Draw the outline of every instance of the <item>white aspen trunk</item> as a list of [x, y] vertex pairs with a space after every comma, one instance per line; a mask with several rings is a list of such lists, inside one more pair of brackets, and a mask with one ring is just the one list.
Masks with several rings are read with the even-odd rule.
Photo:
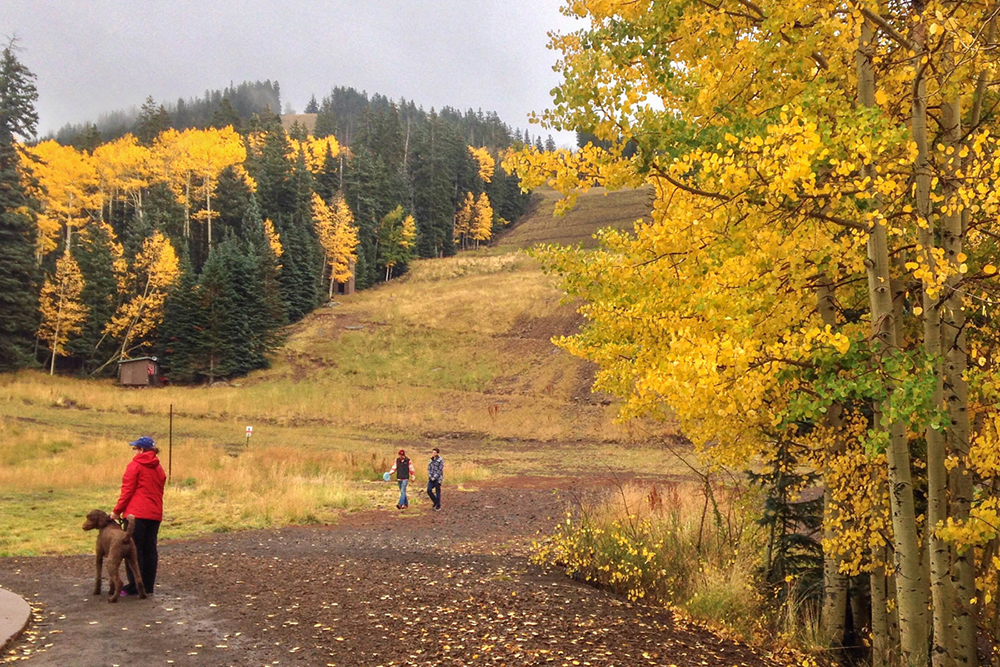
[[126, 333], [123, 339], [122, 346], [119, 355], [119, 359], [124, 359], [124, 356], [127, 350], [127, 344], [131, 335], [132, 330], [141, 317], [148, 295], [151, 282], [151, 276], [147, 273], [147, 279], [139, 309], [127, 328]]
[[[962, 294], [957, 290], [962, 274], [958, 272], [964, 241], [962, 215], [958, 208], [957, 180], [961, 165], [959, 154], [961, 139], [961, 110], [959, 96], [953, 93], [941, 105], [941, 121], [944, 144], [955, 149], [944, 169], [943, 188], [946, 205], [950, 205], [950, 210], [942, 219], [942, 244], [947, 262], [953, 272], [945, 282], [946, 297], [941, 317], [941, 331], [945, 357], [944, 368], [944, 397], [951, 422], [947, 431], [949, 451], [957, 457], [957, 465], [951, 472], [952, 517], [960, 523], [969, 519], [973, 492], [973, 478], [968, 462], [970, 430], [968, 414], [967, 351], [965, 328], [966, 316]], [[978, 597], [975, 585], [975, 549], [955, 549], [952, 576], [955, 593], [954, 630], [957, 643], [956, 664], [962, 667], [975, 667], [978, 663], [974, 598]], [[942, 85], [954, 71], [950, 47], [940, 59], [948, 66], [942, 76]]]
[[[872, 631], [872, 667], [888, 667], [891, 663], [891, 649], [889, 623], [889, 617], [887, 607], [887, 596], [886, 573], [884, 567], [879, 566], [870, 575]], [[885, 548], [881, 555], [885, 558]]]
[[54, 367], [58, 348], [58, 344], [64, 299], [63, 294], [63, 286], [60, 284], [60, 293], [59, 306], [57, 312], [57, 318], [53, 334], [52, 345], [51, 344], [52, 352], [50, 366], [50, 376], [54, 376]]
[[73, 196], [72, 191], [69, 195], [69, 205], [66, 224], [66, 250], [71, 249], [72, 233], [72, 218]]
[[[927, 628], [927, 599], [920, 555], [906, 425], [889, 413], [894, 384], [890, 377], [885, 377], [886, 401], [878, 413], [882, 418], [877, 421], [874, 428], [888, 436], [887, 446], [888, 470], [895, 562], [896, 590], [902, 663], [914, 667], [926, 667], [929, 658]], [[893, 309], [887, 226], [876, 219], [869, 232], [866, 264], [872, 326], [872, 345], [876, 354], [881, 355], [893, 352], [897, 347], [895, 315]], [[875, 84], [872, 60], [874, 34], [870, 22], [864, 21], [856, 58], [858, 77], [858, 101], [861, 106], [875, 107]]]
[[[928, 525], [927, 535], [932, 617], [931, 659], [933, 667], [953, 667], [955, 663], [955, 634], [951, 628], [952, 620], [953, 588], [950, 580], [951, 558], [950, 547], [935, 532], [934, 527], [945, 522], [948, 514], [946, 454], [945, 432], [928, 424], [924, 431], [927, 445]], [[936, 258], [933, 251], [937, 244], [934, 218], [930, 199], [931, 177], [929, 158], [927, 118], [927, 84], [923, 62], [926, 52], [926, 25], [922, 22], [915, 25], [913, 31], [915, 74], [911, 112], [911, 128], [918, 152], [914, 166], [915, 180], [915, 209], [922, 222], [918, 233], [923, 261], [935, 272]], [[931, 283], [925, 278], [922, 291], [924, 351], [935, 366], [936, 381], [932, 401], [934, 406], [943, 406], [943, 387], [941, 359], [941, 327], [939, 297], [930, 295]]]
[[207, 215], [207, 244], [209, 253], [211, 252], [212, 244], [212, 226], [211, 203], [211, 191], [210, 174], [206, 173], [205, 180], [206, 201]]
[[185, 195], [184, 210], [185, 208], [184, 238], [186, 239], [190, 238], [190, 202], [191, 180], [191, 172], [187, 171], [186, 176]]
[[[829, 647], [838, 647], [843, 645], [846, 631], [846, 612], [848, 600], [848, 577], [840, 571], [841, 558], [830, 553], [830, 549], [823, 548], [823, 582], [824, 592], [821, 616], [823, 639]], [[837, 326], [834, 289], [826, 277], [819, 282], [817, 308], [824, 324], [833, 327]], [[825, 483], [824, 488], [824, 539], [828, 542], [834, 538], [839, 517], [832, 501], [830, 483]], [[826, 421], [831, 430], [838, 431], [842, 426], [842, 405], [835, 404], [827, 412]], [[834, 455], [842, 453], [842, 441], [837, 439], [831, 452]]]

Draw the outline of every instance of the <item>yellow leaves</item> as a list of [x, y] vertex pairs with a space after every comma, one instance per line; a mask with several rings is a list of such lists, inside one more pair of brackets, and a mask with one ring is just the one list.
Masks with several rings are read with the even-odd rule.
[[39, 311], [41, 315], [41, 322], [38, 332], [39, 339], [48, 344], [53, 356], [52, 365], [54, 369], [54, 357], [64, 355], [65, 346], [72, 336], [79, 333], [87, 316], [88, 309], [79, 299], [84, 286], [83, 276], [76, 261], [67, 248], [56, 264], [55, 275], [47, 277], [42, 287], [39, 299]]
[[121, 304], [105, 328], [105, 333], [121, 341], [121, 357], [128, 353], [130, 344], [151, 334], [159, 325], [162, 320], [164, 303], [168, 290], [178, 279], [180, 272], [178, 258], [169, 240], [158, 230], [145, 240], [131, 267], [120, 260], [119, 288]]
[[283, 247], [280, 240], [280, 236], [275, 229], [274, 223], [268, 218], [263, 221], [264, 232], [268, 242], [268, 244], [276, 258], [280, 258], [284, 252]]
[[469, 223], [469, 233], [471, 238], [477, 241], [488, 240], [492, 237], [492, 228], [494, 212], [488, 197], [484, 191], [479, 196], [475, 202], [471, 219]]
[[403, 219], [400, 246], [404, 248], [409, 249], [415, 248], [417, 233], [415, 218], [412, 215], [408, 215]]
[[94, 149], [93, 157], [100, 179], [100, 187], [108, 196], [117, 198], [135, 194], [140, 189], [148, 186], [154, 178], [153, 155], [150, 149], [140, 144], [133, 135], [128, 134], [121, 138], [101, 145]]
[[228, 167], [234, 167], [239, 175], [251, 186], [251, 181], [243, 166], [246, 159], [246, 150], [242, 137], [230, 127], [221, 130], [212, 128], [204, 130], [191, 129], [180, 132], [171, 129], [160, 134], [154, 142], [152, 156], [158, 179], [167, 182], [180, 203], [189, 208], [194, 204], [193, 192], [200, 192], [201, 198], [207, 208], [195, 215], [201, 219], [209, 220], [216, 214], [211, 211], [211, 198], [216, 186], [219, 174]]
[[68, 238], [73, 230], [84, 226], [90, 218], [90, 212], [99, 210], [103, 202], [97, 188], [98, 178], [93, 158], [69, 146], [63, 146], [50, 139], [28, 149], [35, 160], [32, 168], [39, 187], [32, 194], [41, 202], [42, 208], [38, 218], [38, 259], [55, 249], [60, 231], [65, 229]]
[[354, 222], [353, 214], [342, 196], [338, 194], [330, 207], [315, 192], [312, 197], [313, 218], [317, 234], [326, 255], [326, 260], [329, 267], [332, 282], [347, 282], [353, 276], [353, 266], [357, 259], [356, 249], [359, 243], [358, 230]]
[[983, 267], [983, 273], [987, 276], [991, 276], [997, 273], [997, 267], [992, 264], [988, 264]]
[[472, 226], [476, 212], [476, 201], [474, 196], [471, 192], [467, 192], [455, 215], [454, 224], [454, 240], [456, 244], [464, 243], [467, 238], [471, 238]]
[[[333, 135], [321, 138], [310, 137], [304, 141], [288, 137], [289, 149], [287, 157], [291, 160], [296, 159], [300, 153], [304, 156], [306, 168], [315, 175], [327, 167], [326, 160], [339, 157], [342, 149]], [[262, 138], [258, 139], [262, 143]]]
[[478, 166], [478, 174], [481, 180], [485, 183], [491, 182], [495, 167], [495, 161], [486, 148], [474, 148], [471, 146], [466, 146], [469, 152], [477, 162]]
[[879, 89], [875, 95], [875, 100], [877, 105], [881, 106], [885, 106], [888, 102], [888, 96], [883, 89]]

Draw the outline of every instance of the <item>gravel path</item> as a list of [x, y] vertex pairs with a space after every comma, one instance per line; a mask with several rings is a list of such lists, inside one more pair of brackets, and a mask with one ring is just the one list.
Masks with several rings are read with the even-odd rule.
[[580, 494], [571, 481], [536, 478], [496, 482], [471, 493], [445, 489], [443, 512], [429, 512], [426, 500], [404, 513], [391, 509], [353, 514], [337, 525], [215, 535], [206, 538], [161, 543], [161, 562], [155, 597], [145, 600], [129, 598], [112, 605], [92, 595], [92, 557], [0, 558], [0, 585], [24, 596], [36, 610], [30, 629], [0, 660], [33, 666], [268, 665], [348, 666], [403, 665], [668, 665], [705, 667], [770, 664], [747, 648], [676, 620], [669, 611], [632, 604], [527, 563], [530, 539], [557, 522], [567, 499]]

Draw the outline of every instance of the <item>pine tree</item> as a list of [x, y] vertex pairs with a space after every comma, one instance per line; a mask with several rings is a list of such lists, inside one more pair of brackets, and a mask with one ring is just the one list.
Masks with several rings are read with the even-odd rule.
[[170, 115], [162, 104], [157, 105], [152, 96], [148, 96], [142, 106], [136, 125], [136, 136], [145, 146], [151, 146], [156, 138], [164, 131], [172, 127], [172, 121]]
[[51, 354], [49, 375], [54, 375], [56, 357], [65, 355], [68, 342], [76, 335], [80, 333], [88, 311], [80, 299], [84, 284], [83, 276], [68, 247], [56, 264], [55, 274], [46, 279], [42, 287], [39, 302], [39, 308], [41, 315], [41, 324], [38, 331], [39, 340], [47, 343]]
[[256, 273], [256, 288], [262, 300], [253, 327], [259, 337], [262, 355], [270, 352], [280, 343], [281, 337], [280, 331], [287, 321], [286, 317], [287, 307], [282, 298], [280, 280], [281, 265], [279, 260], [284, 253], [280, 240], [270, 220], [261, 220], [261, 213], [255, 197], [252, 194], [243, 223], [243, 240], [249, 248], [248, 252], [254, 260]]
[[456, 174], [464, 144], [456, 131], [432, 110], [424, 127], [415, 134], [411, 174], [414, 184], [414, 214], [418, 222], [418, 254], [423, 257], [449, 256], [455, 253], [454, 232], [454, 218], [456, 206]]
[[32, 204], [25, 192], [18, 169], [22, 159], [16, 140], [34, 137], [38, 120], [34, 105], [37, 98], [33, 75], [15, 56], [15, 45], [12, 40], [0, 53], [0, 371], [27, 365], [31, 360], [31, 348], [37, 324], [36, 270], [34, 261], [35, 237], [30, 210]]
[[202, 312], [202, 302], [199, 292], [198, 280], [187, 256], [181, 258], [181, 273], [177, 283], [171, 288], [164, 305], [164, 320], [158, 331], [158, 346], [164, 377], [174, 383], [190, 383], [196, 379], [200, 354], [202, 324], [205, 318]]
[[79, 298], [89, 312], [79, 337], [72, 342], [69, 349], [82, 362], [84, 371], [91, 372], [99, 363], [98, 359], [106, 359], [108, 352], [104, 349], [109, 339], [102, 333], [115, 312], [117, 284], [113, 267], [122, 252], [114, 237], [114, 232], [107, 223], [92, 223], [85, 228], [72, 250], [83, 277], [84, 286]]
[[217, 378], [225, 376], [231, 372], [232, 348], [238, 342], [231, 339], [233, 327], [232, 322], [237, 316], [237, 301], [230, 274], [231, 260], [228, 243], [223, 243], [210, 254], [201, 274], [198, 287], [198, 308], [202, 318], [200, 322], [195, 369], [211, 383]]
[[231, 166], [223, 170], [219, 175], [213, 202], [213, 209], [217, 212], [216, 225], [217, 233], [219, 238], [225, 238], [228, 231], [243, 236], [242, 224], [246, 217], [250, 201], [253, 195], [245, 178]]
[[210, 127], [221, 130], [227, 127], [231, 127], [237, 132], [241, 132], [242, 128], [242, 120], [236, 110], [235, 110], [227, 97], [223, 97], [218, 108], [213, 113]]

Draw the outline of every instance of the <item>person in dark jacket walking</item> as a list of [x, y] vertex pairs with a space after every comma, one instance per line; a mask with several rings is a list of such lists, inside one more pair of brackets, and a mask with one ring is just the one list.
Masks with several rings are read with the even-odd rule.
[[[158, 563], [157, 538], [163, 514], [163, 498], [166, 476], [157, 456], [159, 452], [153, 439], [147, 436], [143, 436], [129, 444], [136, 453], [123, 476], [120, 496], [111, 514], [112, 519], [117, 520], [122, 516], [134, 515], [135, 524], [133, 537], [136, 547], [139, 569], [147, 595], [153, 593]], [[121, 592], [125, 595], [137, 595], [134, 573], [126, 566], [128, 584]]]
[[399, 501], [397, 505], [397, 509], [408, 509], [407, 487], [409, 480], [415, 478], [415, 470], [411, 461], [406, 457], [405, 450], [402, 449], [398, 451], [398, 455], [389, 474], [395, 473], [400, 491]]
[[432, 456], [428, 464], [428, 478], [427, 493], [431, 500], [435, 511], [440, 511], [441, 507], [441, 487], [443, 480], [444, 461], [440, 454], [439, 448], [432, 448]]

